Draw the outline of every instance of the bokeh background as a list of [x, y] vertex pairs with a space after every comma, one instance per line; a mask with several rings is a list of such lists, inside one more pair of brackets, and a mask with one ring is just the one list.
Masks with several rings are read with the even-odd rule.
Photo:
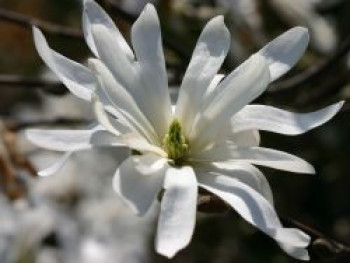
[[[67, 93], [63, 87], [56, 83], [56, 78], [45, 66], [34, 49], [30, 27], [25, 22], [38, 23], [35, 19], [60, 25], [70, 30], [71, 37], [58, 33], [45, 32], [49, 42], [55, 50], [83, 63], [91, 55], [79, 33], [81, 23], [81, 0], [0, 0], [0, 263], [88, 263], [205, 262], [222, 263], [235, 262], [262, 263], [266, 262], [277, 263], [298, 262], [286, 256], [272, 240], [249, 225], [234, 212], [216, 215], [210, 214], [198, 214], [196, 229], [191, 244], [170, 261], [154, 253], [153, 244], [158, 204], [142, 219], [131, 214], [112, 191], [111, 178], [118, 164], [127, 154], [127, 150], [99, 150], [77, 154], [59, 173], [47, 178], [36, 178], [35, 171], [52, 163], [59, 155], [35, 147], [27, 142], [22, 132], [28, 127], [76, 127], [87, 124], [93, 117], [90, 106]], [[285, 77], [272, 85], [257, 102], [275, 106], [297, 112], [313, 111], [340, 100], [348, 100], [350, 96], [350, 0], [160, 0], [154, 1], [160, 16], [170, 85], [175, 95], [201, 29], [210, 18], [223, 13], [232, 35], [231, 49], [222, 71], [228, 73], [255, 51], [284, 31], [298, 24], [310, 29], [311, 41], [308, 50], [298, 65]], [[278, 212], [284, 218], [293, 219], [344, 244], [350, 244], [350, 104], [346, 103], [343, 109], [333, 120], [321, 127], [297, 137], [289, 137], [262, 132], [262, 145], [290, 152], [307, 160], [316, 167], [316, 176], [300, 175], [269, 169], [263, 169], [272, 187]], [[147, 1], [143, 0], [100, 0], [100, 4], [104, 6], [127, 38], [130, 26]], [[312, 262], [350, 262], [349, 253], [333, 254], [323, 250], [313, 256]]]

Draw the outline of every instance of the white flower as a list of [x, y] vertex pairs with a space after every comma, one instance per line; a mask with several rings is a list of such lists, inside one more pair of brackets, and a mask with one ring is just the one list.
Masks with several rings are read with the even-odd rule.
[[74, 95], [93, 103], [99, 124], [88, 130], [27, 130], [28, 139], [41, 147], [66, 153], [61, 160], [39, 174], [48, 176], [61, 167], [73, 152], [98, 147], [110, 147], [127, 146], [135, 152], [122, 163], [115, 173], [113, 184], [114, 189], [131, 209], [141, 215], [146, 212], [163, 189], [156, 239], [156, 251], [168, 257], [172, 257], [190, 242], [195, 223], [198, 187], [206, 189], [224, 200], [246, 220], [277, 241], [281, 248], [293, 257], [305, 260], [309, 259], [306, 248], [310, 240], [309, 236], [297, 229], [283, 227], [274, 209], [270, 187], [264, 176], [254, 165], [260, 165], [297, 173], [314, 173], [313, 167], [303, 160], [290, 154], [259, 146], [259, 129], [289, 135], [301, 134], [328, 121], [340, 109], [342, 101], [319, 111], [307, 114], [295, 114], [264, 105], [247, 105], [262, 93], [270, 83], [284, 74], [296, 63], [305, 51], [308, 41], [308, 30], [299, 27], [291, 29], [270, 43], [226, 77], [217, 73], [223, 62], [230, 45], [230, 36], [221, 16], [212, 19], [206, 26], [200, 36], [184, 78], [176, 107], [171, 107], [158, 17], [154, 7], [148, 4], [132, 28], [131, 37], [134, 53], [106, 13], [93, 0], [85, 0], [83, 22], [85, 38], [96, 58], [89, 60], [90, 69], [68, 59], [49, 48], [44, 37], [38, 29], [34, 27], [34, 36], [36, 47], [41, 57]]

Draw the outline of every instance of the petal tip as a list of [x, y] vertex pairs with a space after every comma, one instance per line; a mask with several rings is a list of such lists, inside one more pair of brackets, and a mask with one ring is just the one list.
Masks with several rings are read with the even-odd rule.
[[150, 3], [147, 3], [135, 23], [136, 24], [144, 23], [146, 25], [152, 25], [155, 23], [159, 25], [159, 20], [157, 11], [154, 5]]
[[335, 104], [338, 110], [339, 111], [344, 105], [346, 101], [344, 100], [340, 101], [339, 102]]
[[155, 11], [156, 10], [154, 5], [151, 3], [147, 3], [144, 8], [144, 11], [146, 11], [150, 10]]
[[32, 25], [32, 29], [33, 33], [41, 32], [41, 31], [36, 25]]
[[45, 42], [46, 44], [46, 40], [44, 34], [42, 32], [37, 26], [33, 25], [32, 28], [33, 35], [34, 41], [34, 43], [37, 49], [38, 49], [40, 42]]
[[164, 245], [160, 245], [158, 242], [156, 245], [156, 252], [161, 255], [169, 259], [173, 258], [176, 254], [177, 252], [178, 251], [173, 248], [174, 247]]
[[311, 174], [312, 175], [316, 174], [316, 171], [314, 167], [310, 164], [308, 164], [306, 169], [305, 172], [307, 174]]
[[223, 15], [219, 15], [215, 17], [210, 21], [209, 20], [208, 25], [209, 23], [211, 24], [215, 27], [219, 27], [223, 29], [227, 29], [225, 31], [227, 30], [228, 32], [228, 30], [225, 24], [225, 20]]

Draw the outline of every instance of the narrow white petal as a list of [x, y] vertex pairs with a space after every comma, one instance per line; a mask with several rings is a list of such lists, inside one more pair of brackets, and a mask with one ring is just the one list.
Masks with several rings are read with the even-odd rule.
[[[26, 131], [26, 137], [34, 144], [40, 147], [56, 151], [73, 151], [84, 150], [89, 149], [95, 146], [121, 146], [120, 142], [117, 137], [107, 132], [102, 130], [98, 130], [94, 128], [90, 130], [50, 130], [30, 129]], [[99, 138], [103, 136], [103, 139]]]
[[314, 174], [315, 172], [314, 168], [309, 163], [304, 160], [300, 158], [285, 152], [279, 151], [273, 149], [258, 147], [251, 147], [243, 148], [227, 143], [227, 146], [220, 145], [220, 147], [215, 147], [209, 150], [198, 153], [192, 157], [193, 160], [200, 161], [222, 162], [227, 161], [243, 161], [258, 165], [264, 166], [286, 171], [297, 173]]
[[153, 128], [146, 117], [141, 111], [131, 95], [116, 80], [108, 69], [101, 61], [94, 59], [89, 60], [89, 64], [93, 71], [97, 74], [100, 84], [99, 88], [103, 89], [108, 97], [115, 108], [122, 116], [125, 119], [129, 122], [131, 128], [138, 133], [154, 143], [158, 143], [158, 139], [156, 134]]
[[91, 30], [97, 50], [99, 57], [112, 73], [118, 82], [119, 83], [132, 94], [135, 100], [137, 95], [137, 90], [139, 86], [137, 82], [138, 79], [135, 62], [129, 59], [120, 45], [118, 45], [107, 27], [101, 24], [92, 24]]
[[221, 128], [232, 116], [246, 105], [259, 96], [266, 88], [269, 83], [269, 72], [266, 61], [261, 55], [254, 55], [222, 81], [217, 88], [218, 92], [214, 99], [207, 105], [203, 105], [203, 112], [198, 116], [189, 139], [194, 142], [194, 148], [200, 148], [205, 146], [216, 137], [217, 137]]
[[142, 137], [136, 134], [124, 134], [119, 137], [119, 138], [121, 142], [122, 142], [129, 147], [140, 152], [145, 153], [153, 153], [158, 155], [162, 157], [167, 157], [167, 153], [161, 148], [157, 146], [151, 144]]
[[41, 31], [37, 28], [33, 26], [33, 34], [34, 38], [35, 46], [40, 56], [46, 64], [57, 76], [72, 93], [76, 96], [84, 100], [90, 100], [97, 83], [96, 79], [89, 69], [80, 64], [73, 61], [65, 57], [54, 51], [49, 47], [45, 38]]
[[170, 168], [167, 170], [164, 184], [165, 192], [161, 202], [160, 214], [158, 222], [156, 241], [156, 248], [157, 252], [169, 258], [173, 257], [177, 252], [187, 246], [191, 240], [194, 229], [196, 218], [197, 197], [198, 191], [196, 176], [192, 168], [190, 167], [183, 167], [181, 168]]
[[164, 136], [169, 124], [171, 116], [171, 106], [170, 97], [167, 80], [167, 75], [165, 65], [160, 26], [157, 12], [152, 4], [147, 4], [132, 28], [132, 41], [139, 66], [140, 81], [145, 98], [138, 103], [142, 104], [141, 108], [146, 111], [145, 114], [157, 132], [159, 136]]
[[201, 103], [205, 105], [206, 105], [213, 99], [215, 92], [214, 94], [214, 90], [218, 87], [218, 84], [224, 79], [225, 75], [223, 74], [217, 74], [212, 80], [204, 95], [204, 97]]
[[148, 168], [145, 175], [140, 168], [140, 163], [146, 162], [144, 165], [150, 162], [150, 157], [155, 163], [160, 158], [153, 155], [145, 155], [143, 156], [132, 156], [127, 159], [121, 164], [116, 173], [113, 180], [113, 187], [116, 192], [122, 199], [133, 211], [139, 215], [144, 215], [148, 210], [156, 198], [163, 185], [164, 176], [167, 166], [165, 165], [156, 167], [157, 169], [153, 168], [151, 173]]
[[296, 258], [303, 259], [307, 253], [306, 248], [310, 241], [310, 237], [298, 229], [288, 228], [283, 228], [273, 206], [261, 195], [249, 186], [235, 179], [221, 181], [220, 178], [207, 175], [201, 176], [203, 177], [198, 178], [200, 186], [221, 198], [234, 208], [246, 221], [255, 226], [268, 235], [276, 240], [285, 251], [290, 255]]
[[223, 130], [226, 128], [223, 128], [222, 136], [221, 134], [216, 138], [215, 143], [219, 144], [220, 143], [227, 143], [224, 141], [229, 141], [235, 145], [239, 147], [246, 147], [259, 146], [260, 142], [260, 135], [258, 130], [248, 130], [240, 131], [236, 132], [231, 129]]
[[220, 68], [228, 52], [230, 44], [230, 35], [224, 23], [224, 18], [220, 16], [213, 19], [207, 24], [199, 38], [190, 63], [184, 77], [181, 87], [176, 109], [176, 114], [183, 126], [186, 134], [189, 133], [194, 119], [197, 113], [200, 109], [200, 105], [204, 95], [212, 80]]
[[38, 172], [38, 175], [42, 177], [50, 176], [54, 174], [60, 170], [67, 162], [74, 152], [75, 151], [71, 151], [65, 153], [56, 161], [50, 166], [47, 168]]
[[84, 0], [83, 25], [83, 30], [86, 41], [92, 52], [98, 57], [98, 53], [92, 33], [92, 25], [96, 24], [100, 24], [105, 26], [108, 30], [111, 36], [114, 40], [114, 45], [119, 45], [124, 52], [130, 60], [134, 60], [134, 55], [131, 49], [112, 20], [108, 15], [95, 1], [91, 0]]
[[271, 76], [271, 82], [279, 78], [286, 73], [297, 63], [304, 53], [307, 47], [309, 40], [309, 36], [307, 28], [301, 27], [296, 27], [289, 30], [278, 37], [266, 45], [259, 53], [267, 59]]
[[296, 135], [301, 134], [321, 125], [330, 120], [340, 110], [344, 103], [345, 102], [341, 101], [318, 111], [310, 113], [294, 113], [278, 109], [270, 106], [258, 105], [247, 105], [231, 119], [233, 129], [237, 132], [246, 130], [255, 129], [269, 131], [287, 135]]
[[107, 130], [113, 134], [117, 136], [121, 135], [120, 134], [119, 131], [115, 128], [111, 122], [109, 117], [106, 112], [103, 104], [96, 98], [94, 98], [93, 101], [94, 107], [94, 111], [97, 119], [100, 124]]
[[248, 163], [240, 162], [223, 162], [221, 163], [215, 163], [199, 165], [195, 170], [198, 178], [204, 173], [213, 176], [217, 176], [216, 180], [220, 182], [225, 185], [225, 180], [228, 180], [228, 183], [233, 178], [238, 180], [248, 185], [256, 191], [260, 193], [266, 199], [273, 205], [273, 197], [271, 189], [269, 184], [267, 180], [261, 171], [252, 165]]

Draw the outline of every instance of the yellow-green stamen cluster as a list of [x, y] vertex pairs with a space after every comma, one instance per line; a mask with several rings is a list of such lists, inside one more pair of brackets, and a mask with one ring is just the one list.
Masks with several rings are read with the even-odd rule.
[[176, 165], [182, 162], [187, 155], [188, 153], [188, 143], [185, 137], [182, 133], [182, 130], [180, 122], [176, 119], [174, 119], [170, 125], [169, 128], [168, 132], [165, 136], [163, 142], [164, 149], [166, 150], [168, 154], [168, 158], [174, 160], [174, 161]]

